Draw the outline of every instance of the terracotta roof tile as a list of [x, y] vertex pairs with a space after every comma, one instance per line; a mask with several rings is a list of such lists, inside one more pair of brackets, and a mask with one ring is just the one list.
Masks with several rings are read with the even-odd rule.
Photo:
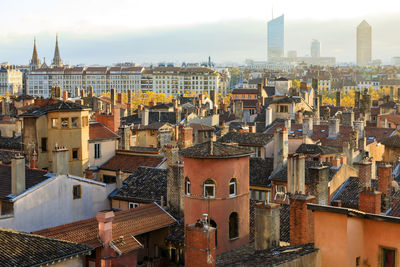
[[[148, 205], [125, 211], [115, 212], [114, 215], [115, 216], [112, 222], [112, 243], [120, 252], [125, 253], [142, 247], [142, 245], [138, 242], [134, 236], [160, 229], [174, 224], [177, 221], [156, 204], [150, 204]], [[98, 223], [96, 218], [89, 219], [42, 230], [36, 232], [36, 234], [68, 241], [79, 243], [83, 243], [93, 248], [102, 246], [98, 236]], [[120, 237], [124, 237], [123, 242], [120, 242]]]
[[163, 157], [150, 156], [136, 155], [121, 154], [117, 154], [107, 162], [101, 166], [101, 169], [114, 170], [120, 170], [126, 172], [132, 172], [136, 170], [141, 166], [156, 167], [164, 160]]
[[92, 140], [112, 139], [117, 139], [120, 137], [102, 124], [97, 122], [91, 122], [89, 125], [89, 139]]
[[252, 152], [249, 150], [241, 147], [223, 144], [216, 142], [211, 141], [193, 146], [185, 149], [180, 152], [183, 157], [194, 158], [227, 158], [238, 157], [249, 156]]

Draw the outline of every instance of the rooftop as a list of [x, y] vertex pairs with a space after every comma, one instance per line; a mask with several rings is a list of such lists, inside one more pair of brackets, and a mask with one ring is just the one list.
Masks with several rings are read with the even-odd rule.
[[120, 137], [105, 126], [102, 124], [98, 122], [91, 122], [89, 125], [89, 139], [92, 140], [101, 140], [112, 139], [116, 139], [120, 138]]
[[31, 108], [26, 112], [20, 115], [22, 117], [39, 117], [46, 114], [50, 112], [65, 111], [78, 111], [87, 110], [87, 107], [85, 107], [79, 104], [72, 102], [59, 101], [56, 103], [38, 107], [35, 107], [35, 106]]
[[136, 170], [141, 166], [156, 167], [163, 162], [164, 158], [162, 157], [156, 156], [134, 155], [117, 153], [115, 156], [105, 163], [100, 167], [101, 169], [112, 170], [117, 171], [115, 170], [120, 170], [126, 172], [132, 172]]
[[218, 142], [227, 143], [238, 143], [239, 145], [248, 146], [263, 146], [267, 144], [272, 140], [273, 136], [273, 135], [269, 134], [259, 133], [237, 132], [229, 132], [223, 136], [219, 139], [218, 138]]
[[224, 144], [217, 142], [210, 141], [200, 144], [196, 145], [192, 147], [186, 148], [179, 153], [184, 157], [191, 158], [232, 158], [248, 156], [253, 153], [250, 150], [235, 146]]

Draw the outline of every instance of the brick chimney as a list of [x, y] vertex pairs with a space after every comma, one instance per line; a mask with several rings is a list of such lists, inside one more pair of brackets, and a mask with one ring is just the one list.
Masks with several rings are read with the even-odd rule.
[[303, 113], [300, 111], [299, 111], [295, 113], [295, 120], [296, 124], [303, 124]]
[[101, 250], [101, 255], [100, 255], [102, 263], [101, 266], [111, 266], [110, 263], [110, 259], [102, 259], [111, 256], [112, 251], [110, 247], [110, 242], [114, 239], [112, 238], [113, 234], [112, 223], [114, 219], [114, 212], [112, 211], [99, 211], [96, 216], [96, 217], [98, 224], [98, 229], [99, 237], [102, 243], [103, 243], [103, 247]]
[[279, 131], [279, 130], [275, 132], [274, 137], [274, 165], [274, 170], [276, 170], [280, 167], [285, 165], [287, 163], [288, 151], [288, 132], [286, 128], [283, 128], [283, 129]]
[[189, 126], [184, 126], [184, 127], [180, 129], [180, 136], [179, 140], [180, 148], [182, 149], [190, 147], [193, 145], [193, 128], [192, 128]]
[[38, 157], [36, 150], [34, 150], [31, 156], [30, 163], [30, 168], [32, 169], [36, 169], [37, 167], [37, 155]]
[[52, 172], [55, 174], [63, 175], [67, 175], [69, 172], [69, 157], [70, 159], [69, 151], [67, 148], [60, 146], [56, 146], [53, 151], [52, 160]]
[[85, 171], [85, 178], [92, 180], [93, 178], [93, 171], [90, 167], [90, 165], [88, 165], [87, 169]]
[[112, 88], [111, 91], [111, 103], [112, 107], [114, 107], [116, 103], [115, 94], [115, 88]]
[[316, 197], [316, 203], [320, 204], [321, 205], [328, 205], [329, 199], [329, 189], [328, 185], [329, 181], [329, 168], [328, 166], [324, 166], [320, 166], [310, 167], [309, 170], [309, 193], [314, 196]]
[[360, 211], [367, 212], [365, 213], [380, 214], [381, 212], [381, 192], [377, 191], [370, 187], [367, 187], [359, 193], [359, 207]]
[[185, 266], [199, 266], [203, 267], [207, 266], [211, 267], [216, 266], [216, 247], [215, 243], [216, 235], [216, 229], [212, 227], [207, 223], [207, 219], [203, 219], [192, 225], [187, 225], [185, 229]]
[[295, 194], [290, 197], [290, 244], [295, 245], [309, 243], [314, 243], [314, 220], [312, 211], [307, 209], [307, 203], [315, 203], [315, 197], [301, 194]]
[[287, 184], [288, 192], [292, 194], [299, 193], [305, 194], [305, 156], [302, 154], [292, 154], [288, 156], [287, 165]]
[[339, 120], [337, 118], [333, 118], [329, 120], [329, 131], [328, 138], [336, 138], [339, 134]]
[[15, 155], [11, 160], [11, 194], [14, 195], [18, 195], [24, 191], [25, 191], [26, 187], [25, 172], [25, 159], [23, 155]]
[[364, 159], [357, 163], [355, 163], [353, 164], [358, 166], [359, 174], [359, 184], [360, 188], [359, 189], [361, 190], [365, 188], [371, 187], [371, 185], [372, 163], [366, 158], [364, 158]]
[[305, 118], [303, 119], [302, 128], [302, 132], [303, 136], [311, 136], [311, 135], [313, 131], [313, 119], [311, 118]]
[[257, 203], [255, 206], [255, 251], [270, 249], [279, 246], [280, 240], [280, 205], [275, 203]]
[[62, 98], [64, 102], [68, 100], [68, 91], [64, 90], [63, 93], [63, 94]]
[[391, 165], [387, 163], [384, 163], [378, 166], [378, 191], [382, 192], [382, 194], [387, 194], [391, 192], [392, 174], [393, 170], [392, 165]]
[[347, 126], [353, 126], [354, 120], [354, 112], [352, 111], [346, 111], [342, 113], [342, 118], [341, 116], [342, 124], [342, 125]]
[[117, 101], [118, 103], [122, 103], [122, 93], [118, 93], [117, 96]]

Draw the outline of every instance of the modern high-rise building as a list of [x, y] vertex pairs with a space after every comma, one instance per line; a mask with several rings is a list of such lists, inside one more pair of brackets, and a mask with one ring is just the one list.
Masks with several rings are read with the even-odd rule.
[[319, 58], [320, 56], [321, 46], [320, 41], [319, 41], [315, 39], [313, 39], [311, 43], [311, 57], [315, 58]]
[[267, 42], [268, 61], [274, 61], [274, 59], [281, 58], [284, 56], [284, 15], [281, 15], [281, 16], [271, 20], [268, 23], [268, 38]]
[[372, 30], [370, 25], [364, 20], [358, 25], [357, 30], [357, 65], [365, 66], [368, 62], [371, 62], [372, 56]]

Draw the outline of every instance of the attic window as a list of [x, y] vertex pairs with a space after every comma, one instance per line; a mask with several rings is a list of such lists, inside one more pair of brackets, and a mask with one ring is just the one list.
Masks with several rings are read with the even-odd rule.
[[81, 185], [74, 185], [73, 188], [73, 199], [80, 199], [81, 197]]

